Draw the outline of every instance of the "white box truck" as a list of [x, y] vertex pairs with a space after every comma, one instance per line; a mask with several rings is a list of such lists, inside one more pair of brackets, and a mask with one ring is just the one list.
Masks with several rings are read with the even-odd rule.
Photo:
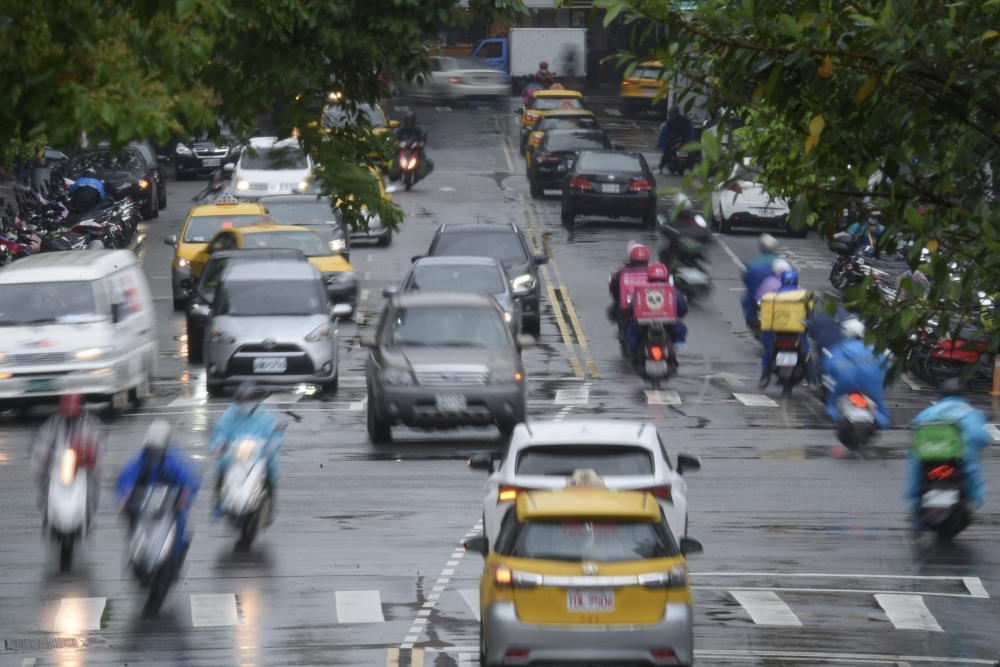
[[582, 77], [586, 75], [586, 29], [552, 28], [511, 28], [508, 37], [489, 38], [481, 41], [471, 55], [483, 59], [488, 66], [499, 70], [510, 77], [512, 83], [519, 88], [526, 84], [538, 69], [540, 61], [546, 61], [557, 80], [567, 77]]

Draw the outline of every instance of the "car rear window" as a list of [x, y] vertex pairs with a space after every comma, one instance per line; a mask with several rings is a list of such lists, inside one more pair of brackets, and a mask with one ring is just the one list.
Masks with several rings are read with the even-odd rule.
[[631, 78], [638, 79], [640, 78], [645, 79], [660, 80], [662, 75], [662, 70], [658, 68], [650, 68], [638, 67], [632, 72]]
[[268, 210], [268, 214], [281, 224], [294, 225], [338, 225], [339, 221], [335, 212], [326, 198], [318, 201], [270, 203], [262, 200]]
[[199, 216], [191, 218], [185, 230], [183, 243], [208, 243], [221, 229], [228, 228], [244, 227], [254, 223], [261, 218], [261, 213], [223, 216]]
[[433, 254], [437, 256], [460, 256], [491, 257], [502, 261], [527, 263], [528, 258], [520, 238], [513, 232], [492, 232], [470, 231], [468, 232], [447, 232], [439, 235]]
[[584, 153], [579, 156], [576, 168], [577, 172], [616, 173], [643, 173], [642, 165], [637, 155], [631, 155], [620, 153]]
[[[618, 521], [604, 518], [574, 519], [558, 521], [518, 523], [512, 527], [504, 526], [498, 539], [496, 549], [501, 555], [524, 558], [577, 562], [584, 561], [609, 562], [629, 561], [677, 556], [679, 550], [672, 535], [663, 523]], [[516, 512], [510, 512], [506, 518], [516, 517]]]
[[257, 232], [244, 235], [244, 249], [271, 248], [282, 248], [300, 250], [308, 257], [321, 256], [328, 256], [333, 254], [326, 242], [313, 231], [288, 231], [286, 232]]
[[535, 97], [531, 106], [532, 109], [544, 110], [567, 109], [584, 109], [583, 100], [580, 98], [562, 98], [540, 97]]
[[611, 148], [610, 143], [603, 136], [592, 134], [578, 134], [560, 135], [548, 134], [546, 142], [546, 148], [550, 151], [554, 152], [565, 151], [576, 151], [600, 149], [607, 149]]
[[653, 457], [647, 449], [638, 447], [607, 445], [556, 445], [528, 447], [518, 453], [515, 470], [516, 474], [525, 475], [570, 476], [577, 469], [592, 469], [600, 476], [631, 475], [651, 475], [654, 471]]
[[539, 131], [585, 129], [586, 130], [599, 128], [595, 118], [585, 117], [548, 117], [540, 120], [537, 128]]
[[470, 265], [427, 265], [415, 267], [408, 281], [404, 286], [404, 290], [443, 291], [482, 292], [493, 294], [502, 294], [506, 291], [504, 279], [496, 266]]

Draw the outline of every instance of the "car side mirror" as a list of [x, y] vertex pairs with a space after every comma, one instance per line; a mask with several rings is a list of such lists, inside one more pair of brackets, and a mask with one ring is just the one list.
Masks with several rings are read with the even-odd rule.
[[[191, 307], [191, 313], [198, 316], [207, 318], [210, 314], [210, 306], [206, 303], [197, 303]], [[197, 343], [197, 341], [189, 341], [189, 345], [193, 343]]]
[[157, 159], [162, 162], [166, 162], [168, 161], [168, 157], [164, 155], [157, 155]]
[[676, 469], [678, 474], [683, 474], [687, 471], [696, 471], [701, 469], [701, 462], [700, 457], [686, 454], [679, 454], [678, 457], [677, 467]]
[[399, 127], [400, 123], [398, 120], [390, 120], [388, 124], [389, 128], [394, 129]]
[[680, 539], [679, 547], [680, 547], [681, 554], [685, 556], [698, 553], [702, 553], [704, 550], [702, 543], [696, 539], [684, 537]]
[[483, 535], [479, 535], [463, 542], [463, 547], [465, 551], [470, 551], [478, 553], [485, 558], [489, 552], [489, 546], [488, 539]]
[[187, 289], [191, 289], [196, 286], [197, 282], [193, 277], [190, 277], [179, 280], [179, 286]]
[[612, 146], [615, 151], [624, 151], [625, 149], [624, 145], [619, 144], [616, 144]]
[[376, 340], [374, 336], [362, 336], [359, 342], [361, 347], [373, 348], [377, 347]]
[[222, 168], [224, 172], [228, 174], [232, 174], [234, 172], [235, 168], [235, 164], [233, 163], [227, 163]]
[[530, 295], [530, 291], [527, 287], [522, 286], [512, 289], [512, 296], [515, 298], [521, 298], [526, 297]]
[[490, 473], [494, 473], [493, 458], [493, 454], [489, 453], [477, 453], [472, 455], [468, 461], [468, 466], [473, 469], [479, 469], [486, 470]]
[[541, 265], [549, 263], [549, 257], [545, 254], [539, 254], [534, 256], [534, 260], [536, 264]]
[[418, 260], [424, 257], [424, 255], [416, 255], [411, 257], [411, 263], [415, 263]]
[[518, 107], [515, 111], [515, 113], [520, 115], [524, 113], [524, 107]]
[[344, 319], [350, 316], [353, 310], [350, 304], [340, 303], [333, 306], [330, 311], [331, 315], [331, 319]]
[[537, 342], [533, 336], [526, 334], [521, 334], [517, 336], [516, 342], [519, 348], [524, 348], [531, 347], [535, 346]]
[[175, 246], [177, 245], [178, 238], [175, 234], [164, 238], [164, 245]]
[[383, 289], [382, 295], [386, 298], [390, 298], [399, 292], [399, 287], [395, 285], [391, 285]]

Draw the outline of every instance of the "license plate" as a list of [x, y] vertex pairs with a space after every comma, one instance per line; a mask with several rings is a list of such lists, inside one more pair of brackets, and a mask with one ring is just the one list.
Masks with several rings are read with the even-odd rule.
[[567, 589], [567, 607], [568, 611], [589, 611], [614, 612], [614, 589]]
[[756, 214], [760, 217], [768, 218], [775, 217], [775, 211], [772, 209], [758, 209]]
[[601, 193], [619, 193], [619, 184], [614, 183], [601, 183]]
[[287, 359], [283, 357], [263, 357], [261, 358], [255, 358], [253, 362], [253, 373], [284, 373], [287, 369]]
[[690, 285], [704, 285], [709, 283], [709, 278], [707, 274], [697, 269], [690, 267], [678, 267], [675, 271], [677, 277]]
[[958, 503], [960, 499], [960, 492], [957, 490], [945, 490], [938, 489], [924, 492], [920, 506], [928, 508], [948, 508]]
[[776, 356], [776, 365], [780, 367], [797, 365], [798, 359], [798, 352], [778, 352]]
[[663, 377], [667, 375], [667, 360], [654, 361], [656, 360], [645, 360], [645, 366], [646, 374], [651, 377]]
[[202, 166], [208, 167], [221, 166], [221, 158], [203, 158], [202, 161]]
[[465, 396], [460, 394], [455, 395], [447, 394], [436, 395], [436, 406], [439, 411], [449, 413], [465, 412], [467, 408], [467, 400]]
[[45, 379], [29, 379], [27, 384], [26, 391], [28, 393], [33, 393], [52, 392], [56, 390], [56, 379], [47, 378]]
[[856, 423], [874, 423], [874, 414], [870, 411], [866, 409], [853, 406], [847, 406], [844, 412], [845, 418], [849, 421]]
[[689, 156], [689, 152], [685, 151], [677, 151], [676, 155], [678, 156], [676, 157], [681, 157], [685, 158]]

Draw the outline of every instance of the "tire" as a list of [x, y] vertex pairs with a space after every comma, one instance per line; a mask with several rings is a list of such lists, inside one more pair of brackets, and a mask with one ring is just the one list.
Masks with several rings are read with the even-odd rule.
[[377, 241], [377, 247], [388, 247], [392, 240], [393, 233], [391, 229], [389, 229], [386, 234]]
[[724, 218], [720, 217], [719, 226], [719, 232], [722, 234], [730, 234], [732, 231], [732, 226], [729, 220]]
[[185, 298], [179, 299], [175, 297], [173, 300], [173, 310], [178, 311], [185, 310], [187, 303], [187, 299]]
[[568, 204], [563, 203], [561, 214], [561, 220], [563, 225], [568, 228], [571, 229], [575, 227], [575, 221], [576, 215]]
[[338, 373], [331, 382], [326, 383], [322, 385], [322, 392], [330, 394], [336, 393], [339, 387], [339, 371]]
[[[162, 194], [158, 203], [158, 208], [161, 210], [165, 209], [167, 205], [167, 194], [164, 186]], [[164, 181], [165, 183], [165, 178]]]
[[191, 180], [191, 175], [187, 172], [177, 170], [175, 173], [176, 175], [176, 180], [180, 182], [181, 181], [187, 181]]
[[[157, 202], [155, 196], [156, 192], [151, 193], [146, 202], [141, 209], [141, 216], [143, 220], [150, 220], [158, 216], [159, 209], [157, 207]], [[155, 191], [155, 183], [153, 187]]]
[[651, 228], [655, 228], [656, 222], [656, 213], [655, 209], [648, 211], [644, 212], [641, 218], [643, 224], [647, 227]]
[[225, 384], [210, 384], [206, 383], [206, 391], [208, 396], [214, 398], [222, 397], [224, 393], [225, 389]]
[[189, 320], [186, 327], [188, 339], [188, 361], [192, 363], [203, 363], [203, 332], [192, 326], [192, 324]]
[[526, 323], [522, 321], [522, 329], [524, 333], [531, 335], [537, 338], [540, 336], [540, 315], [539, 318], [532, 322]]
[[369, 391], [369, 400], [367, 406], [367, 428], [371, 442], [374, 444], [390, 444], [392, 440], [391, 426], [387, 423], [377, 419], [377, 412], [371, 397], [373, 392]]
[[543, 191], [538, 182], [537, 177], [533, 172], [529, 172], [529, 188], [531, 199], [540, 199], [543, 195]]
[[710, 220], [709, 222], [710, 230], [715, 231], [719, 230], [720, 225], [719, 224], [718, 219], [715, 214], [714, 209], [712, 209], [710, 213]]
[[651, 381], [652, 390], [657, 391], [661, 390], [661, 378], [652, 378]]
[[74, 540], [72, 536], [63, 535], [61, 539], [60, 548], [60, 572], [67, 572], [71, 571], [74, 548]]
[[480, 663], [481, 667], [492, 667], [488, 661], [488, 643], [486, 637], [484, 621], [480, 621]]
[[405, 172], [403, 178], [405, 191], [409, 192], [412, 188], [413, 184], [413, 176], [412, 172]]

